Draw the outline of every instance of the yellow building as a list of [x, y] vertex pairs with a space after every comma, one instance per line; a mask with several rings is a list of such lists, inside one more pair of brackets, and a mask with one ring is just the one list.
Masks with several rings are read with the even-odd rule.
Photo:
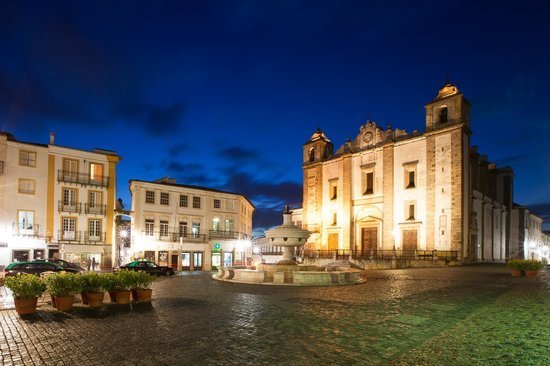
[[116, 188], [116, 165], [120, 159], [113, 151], [95, 149], [88, 151], [55, 145], [55, 136], [51, 133], [49, 144], [34, 143], [19, 141], [10, 134], [3, 131], [0, 135], [0, 208], [0, 265], [5, 265], [15, 260], [50, 258], [54, 257], [85, 265], [95, 260], [97, 267], [110, 268], [112, 264], [113, 253], [114, 215]]

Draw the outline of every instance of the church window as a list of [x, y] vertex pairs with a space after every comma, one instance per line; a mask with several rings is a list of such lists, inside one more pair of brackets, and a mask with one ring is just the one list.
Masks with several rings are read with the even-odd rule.
[[408, 188], [414, 188], [416, 187], [415, 178], [415, 171], [413, 170], [408, 170], [407, 172], [406, 170], [405, 179], [406, 182], [405, 187]]
[[333, 213], [332, 224], [333, 225], [337, 225], [337, 213]]
[[448, 122], [448, 108], [445, 106], [444, 106], [439, 109], [439, 123], [444, 123]]
[[408, 215], [407, 220], [415, 220], [415, 205], [414, 203], [410, 203], [407, 205]]
[[314, 162], [315, 160], [315, 149], [313, 148], [312, 147], [309, 151], [309, 162]]
[[338, 195], [338, 190], [337, 181], [334, 181], [330, 182], [330, 199], [332, 200], [336, 200]]
[[364, 185], [363, 193], [364, 195], [373, 194], [374, 184], [374, 172], [370, 171], [371, 172], [365, 172], [364, 175]]

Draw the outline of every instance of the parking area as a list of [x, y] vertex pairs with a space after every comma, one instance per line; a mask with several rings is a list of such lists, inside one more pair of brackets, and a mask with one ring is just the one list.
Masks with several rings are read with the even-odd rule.
[[[77, 305], [71, 313], [54, 311], [45, 298], [36, 315], [19, 317], [11, 307], [3, 289], [3, 307], [0, 311], [0, 363], [4, 365], [82, 364], [91, 365], [288, 365], [292, 364], [313, 365], [454, 364], [550, 364], [550, 290], [548, 269], [535, 279], [512, 278], [502, 264], [445, 268], [368, 271], [366, 284], [338, 287], [280, 287], [236, 284], [213, 281], [209, 272], [189, 272], [171, 277], [161, 277], [154, 285], [153, 302], [149, 304], [107, 305], [97, 311]], [[490, 352], [496, 358], [488, 363], [483, 344], [510, 331], [516, 332], [510, 342]], [[516, 353], [523, 359], [507, 360], [523, 362], [503, 362]]]

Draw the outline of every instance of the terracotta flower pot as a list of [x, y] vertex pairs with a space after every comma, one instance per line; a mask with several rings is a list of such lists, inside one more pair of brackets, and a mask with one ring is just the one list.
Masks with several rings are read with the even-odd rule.
[[69, 295], [71, 296], [56, 296], [55, 302], [56, 304], [57, 309], [61, 311], [68, 311], [72, 310], [74, 301], [74, 295]]
[[82, 302], [83, 305], [88, 305], [89, 300], [88, 299], [88, 294], [84, 292], [82, 292], [80, 293]]
[[130, 301], [130, 296], [131, 292], [129, 291], [116, 291], [115, 293], [116, 299], [116, 303], [119, 304], [128, 304]]
[[512, 277], [520, 277], [521, 275], [521, 270], [511, 269], [511, 273]]
[[89, 293], [87, 294], [88, 300], [88, 305], [91, 307], [101, 307], [103, 304], [104, 296], [104, 292], [97, 292], [93, 293]]
[[139, 302], [151, 302], [152, 294], [152, 289], [138, 289], [136, 290], [137, 294], [137, 297]]
[[20, 315], [28, 314], [32, 314], [36, 313], [37, 303], [37, 298], [33, 298], [35, 299], [14, 299], [16, 311]]
[[535, 271], [530, 270], [526, 270], [525, 273], [526, 277], [531, 277], [529, 278], [536, 277], [538, 274], [538, 270], [533, 270]]

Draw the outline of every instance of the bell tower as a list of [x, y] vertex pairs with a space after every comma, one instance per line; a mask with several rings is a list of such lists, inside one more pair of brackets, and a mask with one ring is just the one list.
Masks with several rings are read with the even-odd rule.
[[333, 145], [330, 141], [320, 129], [317, 129], [311, 137], [303, 146], [303, 165], [321, 162], [326, 160], [333, 155]]
[[463, 123], [466, 127], [470, 128], [470, 104], [456, 86], [451, 83], [447, 83], [439, 91], [435, 99], [425, 106], [426, 112], [426, 131], [432, 131], [441, 128], [447, 127], [454, 124]]

